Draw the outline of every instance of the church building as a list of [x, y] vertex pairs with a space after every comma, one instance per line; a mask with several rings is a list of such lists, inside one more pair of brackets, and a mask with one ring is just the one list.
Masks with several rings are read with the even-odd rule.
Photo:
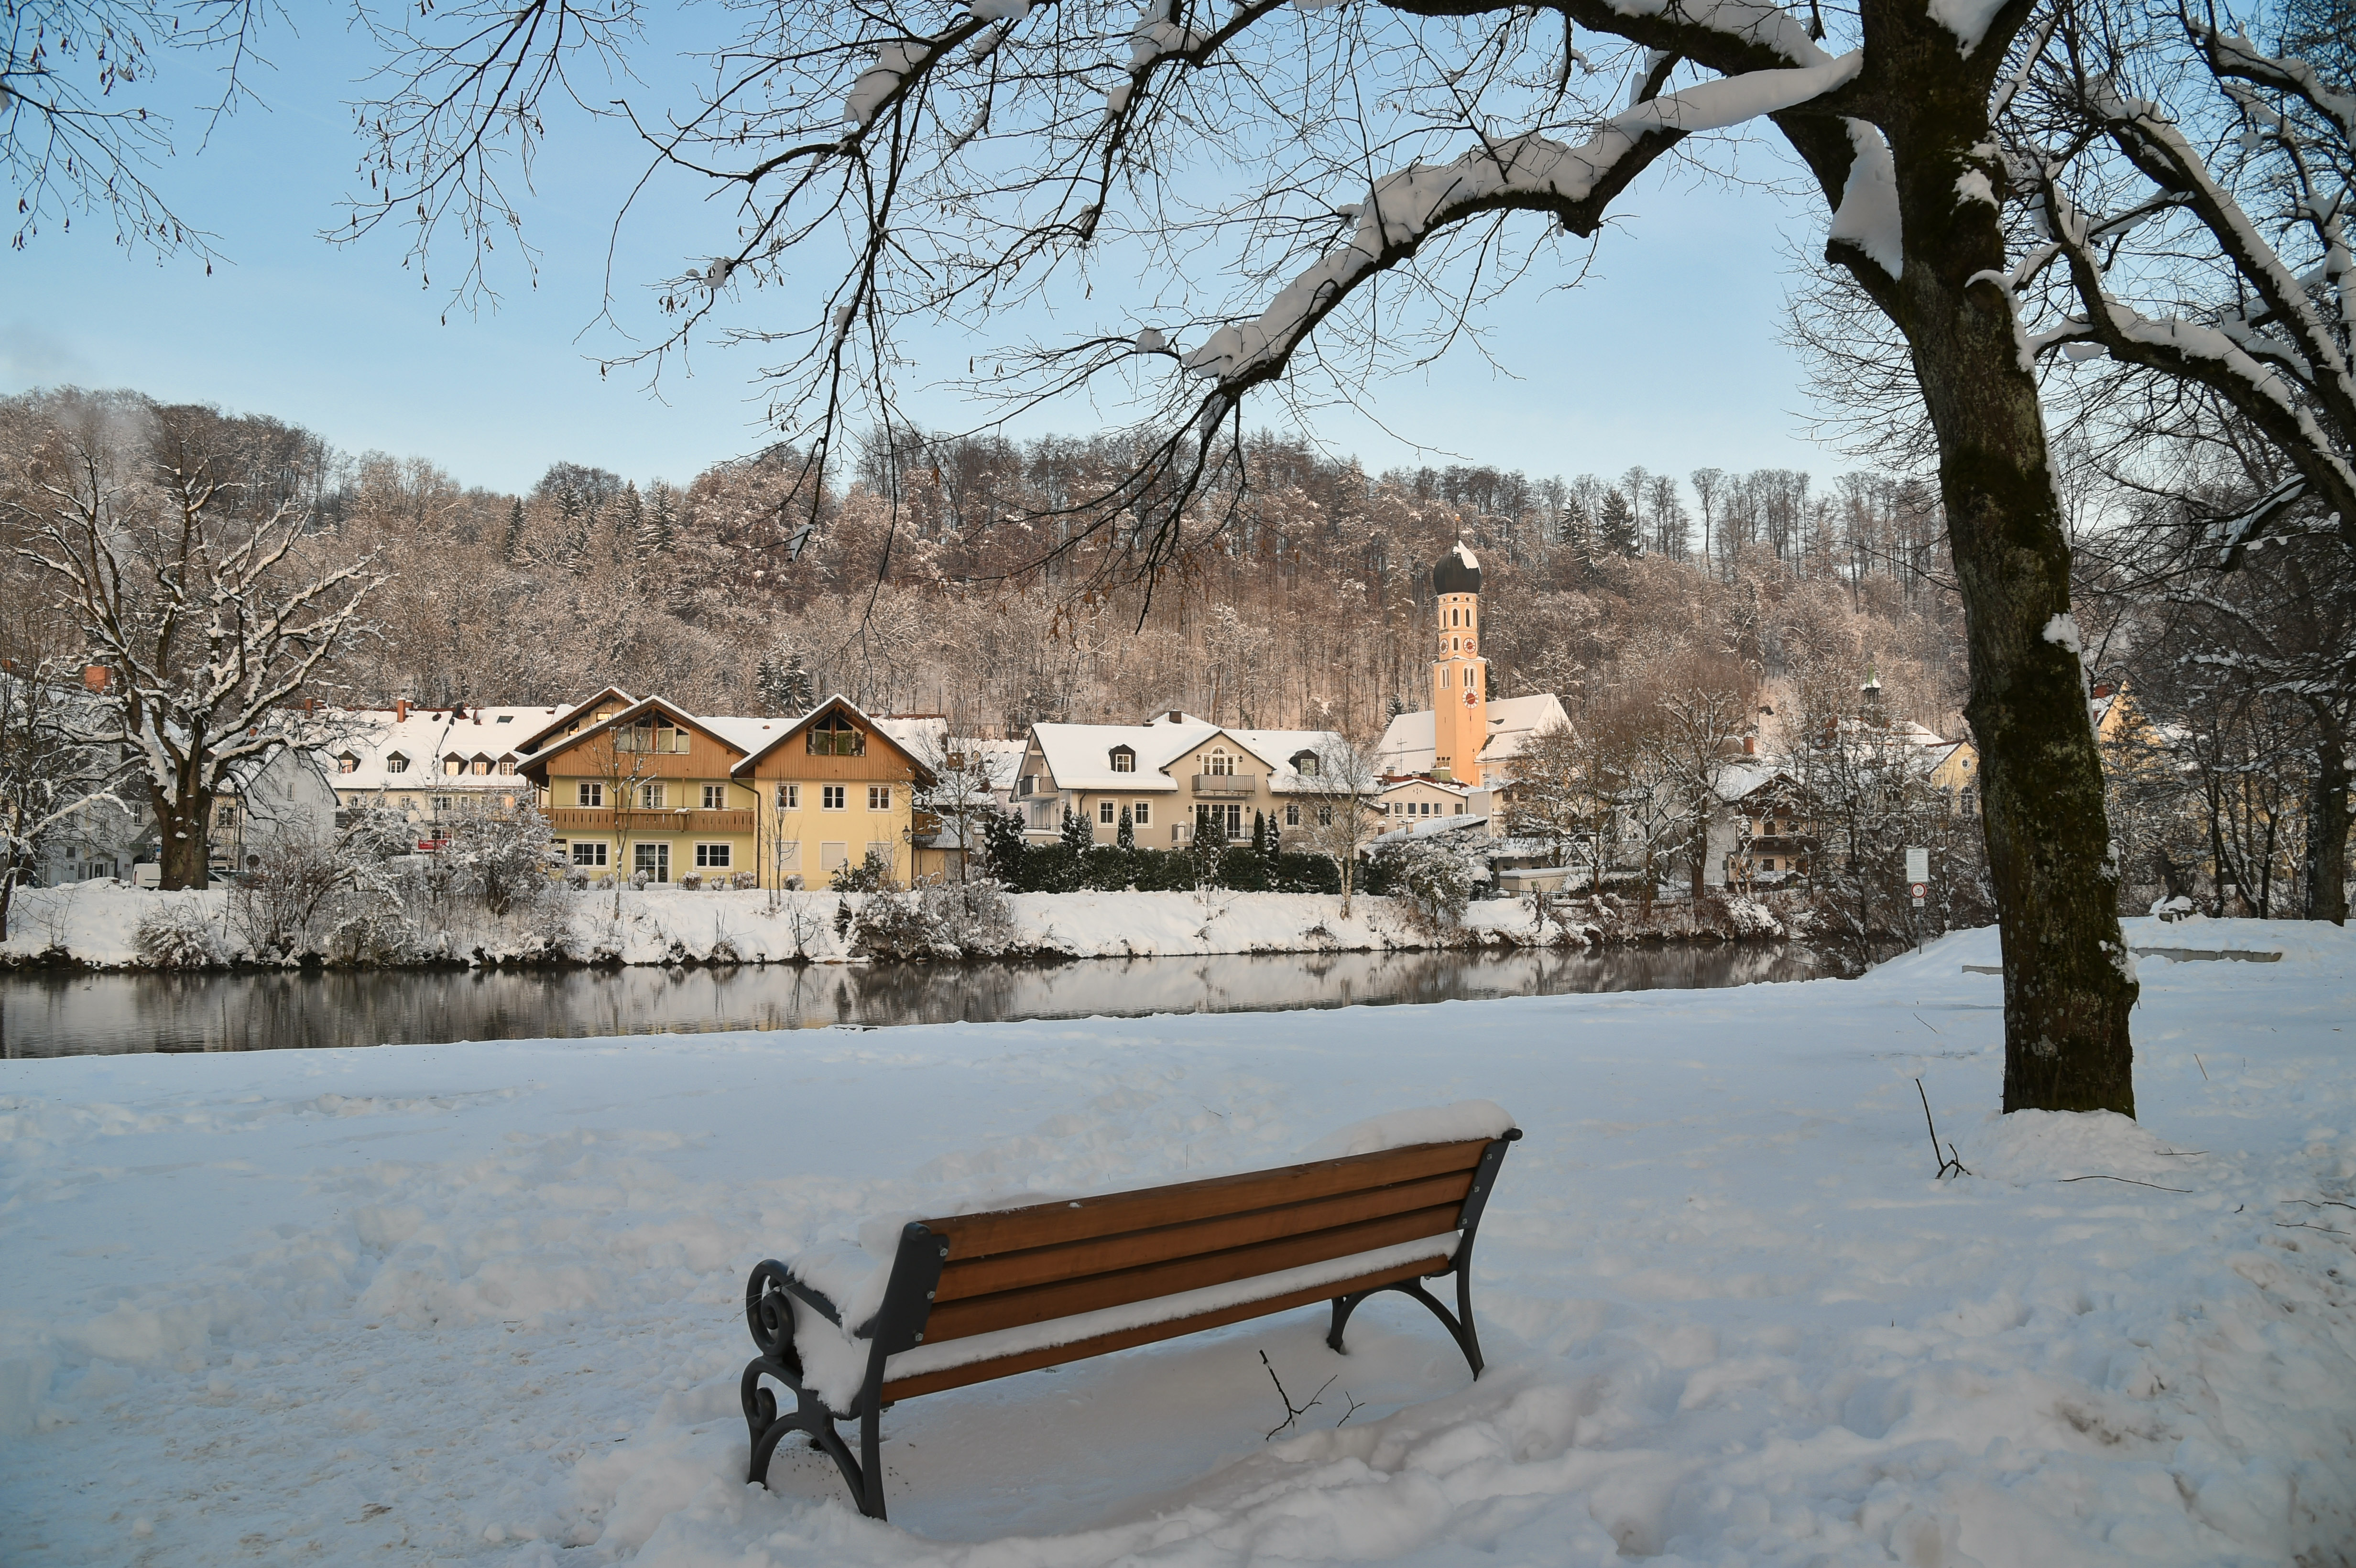
[[1437, 563], [1432, 575], [1436, 638], [1431, 677], [1432, 707], [1427, 711], [1398, 714], [1391, 721], [1376, 748], [1377, 764], [1389, 775], [1422, 775], [1472, 788], [1502, 786], [1511, 782], [1510, 763], [1532, 735], [1550, 727], [1568, 727], [1567, 713], [1554, 694], [1493, 700], [1489, 688], [1488, 661], [1480, 654], [1482, 570], [1472, 550], [1461, 540]]

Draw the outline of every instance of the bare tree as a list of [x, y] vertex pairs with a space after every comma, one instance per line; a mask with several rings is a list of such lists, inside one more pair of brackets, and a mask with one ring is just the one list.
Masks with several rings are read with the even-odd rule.
[[80, 709], [88, 699], [78, 680], [48, 664], [0, 660], [0, 942], [6, 939], [15, 891], [34, 868], [49, 836], [83, 819], [85, 813], [119, 805], [109, 785], [117, 771], [110, 753], [81, 738], [87, 726]]
[[1658, 758], [1662, 778], [1684, 814], [1683, 852], [1688, 862], [1691, 896], [1697, 903], [1704, 894], [1710, 821], [1720, 806], [1718, 784], [1737, 755], [1754, 707], [1756, 682], [1751, 671], [1731, 658], [1687, 655], [1653, 672], [1658, 721], [1652, 727], [1650, 749]]
[[53, 426], [10, 510], [17, 530], [16, 554], [36, 567], [107, 676], [79, 741], [121, 748], [159, 828], [164, 888], [203, 887], [216, 798], [287, 748], [314, 749], [333, 741], [337, 721], [298, 702], [344, 642], [363, 629], [361, 607], [384, 577], [367, 556], [337, 560], [330, 539], [313, 535], [302, 463], [291, 471], [252, 445], [259, 435], [204, 409], [163, 410], [145, 452], [114, 452], [102, 427], [73, 419]]
[[1360, 849], [1377, 831], [1369, 805], [1381, 789], [1381, 770], [1371, 750], [1336, 734], [1319, 745], [1314, 754], [1315, 775], [1302, 778], [1303, 821], [1300, 830], [1313, 851], [1333, 858], [1340, 876], [1343, 919], [1351, 915]]

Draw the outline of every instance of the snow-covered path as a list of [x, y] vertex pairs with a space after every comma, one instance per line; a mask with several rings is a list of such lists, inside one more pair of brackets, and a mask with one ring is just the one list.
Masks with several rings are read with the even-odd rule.
[[[1992, 933], [1964, 933], [1858, 981], [1270, 1015], [0, 1064], [0, 1561], [11, 1564], [254, 1562], [1067, 1564], [1393, 1559], [1426, 1563], [1735, 1563], [1970, 1564], [2348, 1563], [2356, 1557], [2356, 944], [2343, 932], [2276, 923], [2135, 923], [2136, 944], [2281, 948], [2280, 964], [2145, 962], [2137, 1081], [2144, 1120], [1995, 1116], [2000, 1051]], [[885, 1419], [890, 1526], [860, 1520], [811, 1456], [781, 1456], [774, 1495], [741, 1486], [742, 1278], [753, 1261], [850, 1234], [862, 1217], [986, 1190], [1109, 1188], [1285, 1161], [1332, 1127], [1389, 1108], [1475, 1097], [1504, 1103], [1526, 1127], [1483, 1227], [1476, 1300], [1493, 1368], [1478, 1383], [1411, 1303], [1379, 1299], [1358, 1314], [1347, 1358], [1325, 1350], [1318, 1310], [904, 1404]], [[1973, 1175], [1935, 1181], [1914, 1075]], [[1283, 1414], [1258, 1350], [1299, 1402], [1333, 1380], [1294, 1431], [1263, 1441]]]

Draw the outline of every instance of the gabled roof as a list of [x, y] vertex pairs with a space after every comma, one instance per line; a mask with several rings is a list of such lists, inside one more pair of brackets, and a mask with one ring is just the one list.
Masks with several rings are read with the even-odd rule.
[[[316, 749], [320, 765], [327, 770], [331, 784], [339, 791], [418, 790], [431, 785], [435, 790], [518, 788], [514, 776], [498, 774], [446, 776], [440, 771], [444, 759], [454, 754], [468, 760], [519, 757], [519, 740], [532, 725], [544, 723], [551, 709], [543, 705], [466, 707], [464, 710], [412, 707], [403, 718], [394, 709], [345, 709], [338, 715], [348, 726], [345, 733]], [[385, 763], [397, 753], [411, 763], [402, 774], [388, 773]], [[342, 773], [336, 764], [347, 754], [356, 763], [351, 773]]]
[[[1174, 721], [1165, 715], [1142, 725], [1042, 723], [1034, 725], [1031, 735], [1059, 790], [1175, 793], [1182, 785], [1166, 769], [1194, 752], [1222, 740], [1255, 758], [1269, 769], [1271, 793], [1289, 793], [1314, 789], [1301, 779], [1290, 759], [1340, 739], [1331, 731], [1227, 728], [1189, 717]], [[1135, 772], [1114, 772], [1110, 753], [1125, 747], [1138, 763]]]
[[701, 733], [730, 751], [743, 752], [746, 748], [743, 741], [723, 730], [722, 725], [759, 724], [759, 720], [709, 720], [697, 716], [657, 695], [638, 701], [615, 714], [604, 723], [594, 725], [570, 735], [520, 761], [518, 772], [540, 783], [544, 780], [549, 763], [556, 756], [600, 734], [621, 728], [648, 714], [660, 713], [680, 726]]
[[936, 775], [924, 760], [911, 752], [904, 737], [913, 734], [905, 726], [899, 737], [847, 699], [837, 693], [819, 702], [799, 719], [783, 726], [774, 737], [750, 752], [731, 768], [731, 776], [749, 775], [760, 762], [827, 713], [842, 710], [905, 759], [922, 783], [932, 783]]
[[584, 700], [567, 708], [538, 730], [518, 738], [514, 747], [519, 755], [539, 750], [542, 742], [584, 713], [591, 712], [600, 704], [613, 699], [625, 709], [633, 706], [637, 700], [617, 687], [609, 686]]

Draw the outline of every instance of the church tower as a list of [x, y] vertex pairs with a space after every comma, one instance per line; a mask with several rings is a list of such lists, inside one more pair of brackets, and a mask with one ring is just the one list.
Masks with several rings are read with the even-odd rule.
[[1432, 576], [1439, 638], [1433, 667], [1434, 767], [1462, 784], [1477, 786], [1483, 782], [1480, 756], [1488, 738], [1486, 661], [1479, 656], [1479, 602], [1481, 573], [1477, 559], [1461, 539], [1435, 568]]

